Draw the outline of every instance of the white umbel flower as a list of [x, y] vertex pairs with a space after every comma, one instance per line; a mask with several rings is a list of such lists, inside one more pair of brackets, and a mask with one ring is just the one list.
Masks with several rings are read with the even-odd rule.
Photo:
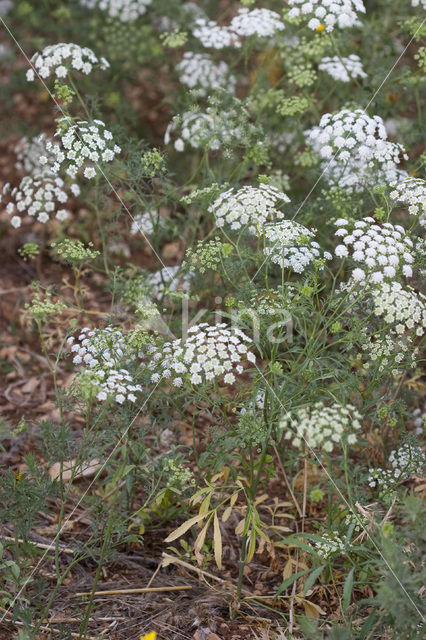
[[297, 18], [304, 17], [309, 18], [308, 27], [313, 30], [324, 27], [326, 32], [330, 32], [337, 28], [343, 29], [361, 25], [357, 14], [366, 12], [365, 7], [362, 0], [289, 0], [289, 6], [292, 7], [289, 12], [289, 18]]
[[125, 368], [99, 368], [95, 369], [84, 370], [77, 376], [76, 380], [82, 385], [84, 379], [86, 387], [89, 383], [96, 395], [96, 399], [101, 402], [114, 399], [117, 404], [121, 405], [126, 401], [134, 404], [137, 399], [137, 394], [142, 392], [142, 386], [134, 381], [134, 379], [130, 372]]
[[98, 9], [107, 13], [112, 18], [116, 18], [124, 22], [134, 21], [146, 13], [147, 8], [152, 2], [152, 0], [80, 0], [81, 5], [90, 9]]
[[45, 147], [55, 155], [56, 162], [53, 169], [57, 172], [63, 167], [68, 175], [74, 178], [81, 169], [85, 178], [92, 179], [100, 171], [99, 167], [114, 160], [115, 156], [121, 152], [120, 147], [114, 143], [112, 133], [105, 128], [105, 123], [97, 119], [90, 122], [86, 121], [79, 121], [75, 123], [70, 118], [64, 117], [59, 120], [59, 127], [54, 136], [60, 139], [60, 144], [48, 141]]
[[[350, 257], [356, 266], [351, 275], [358, 282], [368, 276], [373, 284], [378, 284], [386, 280], [393, 280], [398, 272], [407, 277], [411, 277], [414, 258], [412, 254], [413, 244], [402, 226], [384, 222], [381, 226], [372, 217], [367, 217], [362, 220], [355, 222], [339, 218], [335, 223], [338, 228], [335, 234], [343, 242], [335, 247], [335, 256], [340, 257]], [[360, 277], [361, 271], [364, 277]]]
[[[98, 58], [91, 49], [71, 43], [59, 43], [54, 45], [50, 45], [44, 48], [41, 53], [34, 54], [30, 61], [35, 68], [39, 76], [43, 79], [47, 79], [53, 74], [58, 78], [65, 78], [69, 72], [77, 71], [87, 75], [97, 68], [104, 70], [110, 66], [108, 62], [104, 57]], [[33, 67], [27, 71], [26, 77], [29, 82], [35, 80], [35, 73]]]
[[262, 234], [265, 223], [282, 219], [285, 215], [276, 208], [280, 202], [290, 203], [288, 196], [271, 185], [261, 183], [258, 187], [246, 186], [236, 190], [231, 188], [220, 195], [207, 210], [215, 216], [217, 227], [229, 225], [232, 230], [239, 230], [246, 227], [251, 234]]
[[354, 444], [357, 439], [357, 434], [360, 430], [362, 416], [352, 404], [343, 405], [335, 403], [329, 407], [325, 406], [323, 402], [318, 402], [311, 408], [301, 408], [294, 414], [288, 414], [280, 421], [280, 428], [284, 433], [284, 438], [291, 441], [296, 448], [303, 448], [306, 443], [309, 448], [317, 448], [329, 453], [334, 449], [335, 445], [341, 445]]
[[[17, 187], [12, 188], [8, 182], [0, 193], [0, 201], [6, 202], [6, 212], [12, 216], [11, 223], [15, 228], [21, 227], [22, 217], [26, 215], [35, 218], [38, 222], [46, 223], [54, 216], [61, 221], [65, 220], [70, 214], [68, 210], [64, 208], [70, 197], [67, 186], [60, 177], [37, 177], [25, 176]], [[78, 196], [80, 192], [78, 184], [72, 184], [69, 188], [73, 195]]]
[[284, 30], [284, 24], [277, 12], [264, 8], [254, 9], [250, 11], [246, 8], [240, 8], [237, 15], [231, 20], [229, 28], [238, 35], [242, 37], [258, 36], [259, 37], [272, 37], [276, 32]]
[[278, 265], [282, 268], [290, 268], [296, 273], [301, 273], [311, 264], [316, 260], [322, 257], [326, 259], [331, 259], [331, 255], [327, 252], [321, 253], [320, 246], [315, 240], [315, 230], [310, 230], [298, 223], [293, 221], [286, 220], [277, 223], [264, 225], [264, 233], [266, 244], [264, 250], [265, 254], [273, 263]]
[[47, 176], [55, 173], [52, 168], [55, 162], [55, 155], [47, 150], [46, 145], [48, 139], [44, 133], [30, 139], [23, 137], [17, 144], [14, 149], [17, 159], [15, 166], [18, 170], [23, 171], [28, 175], [35, 177]]
[[112, 327], [107, 327], [103, 329], [91, 329], [85, 326], [76, 337], [72, 336], [66, 341], [73, 357], [73, 364], [82, 366], [82, 371], [78, 375], [76, 380], [82, 385], [89, 386], [94, 390], [97, 400], [104, 401], [111, 399], [115, 400], [118, 404], [122, 404], [126, 401], [133, 403], [137, 400], [137, 393], [141, 392], [142, 388], [140, 384], [135, 383], [133, 376], [128, 369], [128, 365], [141, 355], [129, 340], [129, 336], [125, 336], [120, 330]]
[[368, 75], [364, 72], [361, 60], [358, 55], [352, 54], [350, 56], [339, 58], [338, 56], [330, 57], [323, 57], [318, 67], [320, 71], [324, 71], [330, 75], [334, 80], [348, 83], [352, 79], [360, 77], [365, 79]]
[[421, 473], [426, 462], [426, 458], [422, 450], [419, 446], [408, 443], [406, 443], [390, 453], [388, 461], [396, 476], [397, 477], [408, 477], [414, 474]]
[[420, 215], [419, 223], [425, 226], [426, 224], [426, 180], [412, 177], [408, 177], [400, 182], [390, 185], [393, 189], [390, 194], [390, 198], [395, 201], [406, 205], [408, 213], [411, 215]]
[[384, 283], [372, 290], [373, 304], [373, 312], [375, 316], [382, 318], [387, 325], [393, 325], [393, 331], [401, 335], [407, 331], [415, 331], [416, 335], [420, 336], [424, 334], [426, 329], [426, 297], [420, 293], [418, 293], [408, 286], [405, 290], [399, 282], [392, 282], [390, 283]]
[[175, 266], [169, 266], [149, 275], [146, 280], [146, 284], [150, 287], [152, 294], [156, 299], [161, 300], [166, 291], [177, 291], [178, 289], [186, 293], [189, 292], [191, 283], [192, 275], [191, 273], [180, 273], [180, 265]]
[[130, 231], [131, 235], [136, 235], [140, 233], [144, 236], [150, 236], [153, 232], [155, 227], [162, 224], [162, 219], [157, 211], [150, 211], [145, 213], [135, 215], [132, 221], [131, 227]]
[[411, 3], [412, 7], [416, 8], [417, 7], [422, 7], [425, 11], [426, 9], [426, 0], [411, 0]]
[[380, 468], [370, 468], [367, 482], [370, 487], [378, 490], [382, 496], [391, 493], [396, 488], [397, 484], [416, 474], [421, 474], [426, 463], [426, 457], [421, 448], [416, 445], [410, 443], [406, 443], [395, 450], [391, 451], [388, 460], [388, 466], [391, 467], [386, 469]]
[[345, 543], [345, 541], [340, 538], [336, 532], [333, 536], [327, 533], [323, 533], [321, 537], [321, 541], [315, 541], [315, 548], [316, 552], [320, 555], [323, 560], [327, 560], [332, 556], [340, 554], [347, 553], [347, 546]]
[[236, 77], [229, 73], [229, 67], [223, 60], [215, 64], [209, 55], [190, 52], [185, 52], [182, 60], [176, 67], [180, 78], [180, 82], [190, 88], [195, 90], [199, 96], [203, 97], [208, 95], [211, 92], [221, 88], [226, 89], [228, 93], [235, 93]]
[[232, 46], [239, 47], [240, 45], [239, 40], [235, 34], [227, 27], [218, 25], [215, 21], [210, 21], [203, 18], [200, 18], [195, 21], [195, 27], [193, 31], [193, 36], [206, 48], [221, 49]]
[[398, 168], [401, 156], [408, 160], [402, 145], [388, 141], [383, 119], [378, 116], [369, 117], [361, 108], [354, 111], [344, 109], [334, 115], [329, 113], [323, 115], [318, 125], [305, 132], [306, 141], [321, 158], [322, 175], [329, 184], [351, 192], [358, 192], [369, 187], [373, 188], [394, 183], [407, 175]]
[[226, 112], [220, 115], [212, 110], [211, 108], [207, 108], [206, 112], [186, 112], [174, 119], [167, 127], [164, 139], [165, 144], [169, 144], [171, 140], [171, 134], [175, 132], [179, 132], [179, 137], [175, 138], [174, 145], [176, 151], [183, 152], [186, 145], [196, 148], [203, 148], [211, 150], [218, 150], [225, 144], [231, 144], [242, 139], [242, 131], [238, 126], [232, 127], [229, 123]]
[[83, 364], [88, 367], [94, 367], [100, 365], [105, 365], [111, 367], [116, 367], [124, 358], [128, 350], [126, 336], [118, 329], [107, 327], [103, 329], [91, 329], [88, 327], [83, 327], [76, 339], [73, 335], [67, 339], [67, 343], [73, 356], [73, 364]]
[[214, 326], [202, 323], [189, 329], [187, 340], [178, 339], [172, 342], [167, 342], [162, 346], [161, 350], [153, 347], [150, 356], [150, 367], [154, 372], [151, 378], [154, 382], [163, 378], [172, 380], [174, 386], [182, 386], [184, 377], [194, 386], [220, 378], [227, 384], [232, 384], [235, 380], [235, 374], [243, 374], [243, 362], [255, 363], [256, 357], [248, 348], [249, 339], [239, 328], [229, 328], [223, 323]]

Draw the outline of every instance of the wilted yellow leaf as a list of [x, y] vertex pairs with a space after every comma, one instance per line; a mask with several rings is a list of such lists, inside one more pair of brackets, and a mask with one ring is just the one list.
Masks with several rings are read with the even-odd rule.
[[209, 527], [211, 520], [211, 516], [210, 516], [198, 535], [196, 540], [194, 544], [194, 549], [195, 553], [199, 553], [203, 547], [207, 531]]
[[165, 542], [169, 542], [173, 541], [181, 536], [185, 533], [195, 524], [203, 520], [205, 516], [200, 514], [191, 518], [185, 522], [168, 536], [165, 540]]
[[214, 513], [214, 520], [213, 524], [214, 530], [214, 548], [215, 560], [217, 565], [219, 569], [222, 569], [222, 539], [219, 522], [216, 510]]

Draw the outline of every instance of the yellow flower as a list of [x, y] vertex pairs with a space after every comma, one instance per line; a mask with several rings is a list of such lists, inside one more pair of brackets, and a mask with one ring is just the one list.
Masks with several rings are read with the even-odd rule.
[[324, 31], [325, 27], [323, 24], [320, 24], [320, 26], [318, 26], [316, 30], [318, 33], [322, 33]]
[[157, 637], [157, 633], [154, 631], [152, 631], [140, 637], [140, 640], [156, 640]]
[[22, 472], [19, 472], [15, 473], [15, 479], [18, 483], [22, 478], [22, 474], [23, 476]]

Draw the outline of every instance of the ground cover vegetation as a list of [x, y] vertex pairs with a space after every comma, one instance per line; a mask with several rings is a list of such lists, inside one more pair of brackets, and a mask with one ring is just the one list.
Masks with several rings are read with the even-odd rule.
[[426, 326], [425, 268], [426, 180], [425, 170], [426, 4], [424, 0], [50, 0], [0, 0], [0, 248], [1, 343], [0, 348], [0, 639], [252, 640], [415, 640], [425, 633], [424, 421], [426, 416], [422, 342]]

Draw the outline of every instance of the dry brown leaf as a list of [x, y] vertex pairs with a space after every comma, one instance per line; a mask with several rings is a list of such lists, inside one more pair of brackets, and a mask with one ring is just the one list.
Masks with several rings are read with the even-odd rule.
[[[96, 458], [89, 462], [84, 462], [76, 467], [76, 460], [64, 462], [62, 468], [62, 479], [65, 481], [91, 477], [98, 471], [101, 466], [100, 460]], [[49, 474], [52, 480], [59, 479], [61, 468], [61, 463], [57, 462], [49, 468]]]
[[35, 377], [32, 377], [21, 387], [21, 391], [25, 393], [33, 393], [38, 386], [40, 382], [40, 378]]

